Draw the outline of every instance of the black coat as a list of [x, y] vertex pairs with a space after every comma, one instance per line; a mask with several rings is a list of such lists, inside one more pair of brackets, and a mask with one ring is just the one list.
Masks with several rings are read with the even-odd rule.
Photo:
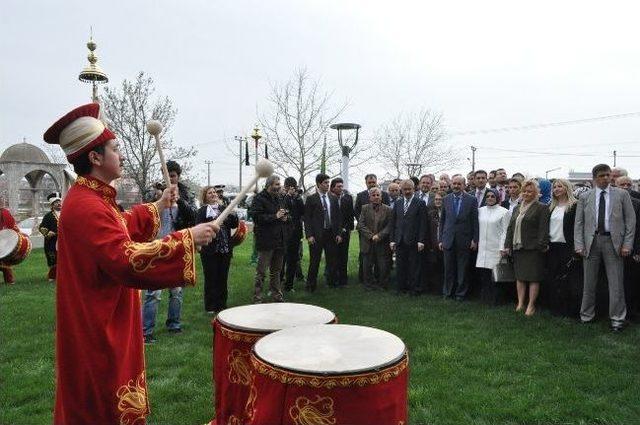
[[177, 202], [178, 212], [177, 217], [174, 217], [174, 226], [175, 230], [180, 230], [194, 226], [196, 221], [196, 209], [195, 198], [192, 192], [190, 192], [187, 186], [179, 182], [178, 185], [179, 198]]
[[[228, 247], [229, 253], [232, 253], [233, 247], [230, 242], [230, 233], [231, 229], [238, 228], [239, 220], [236, 214], [232, 213], [227, 216], [220, 228], [220, 231], [214, 240], [207, 245], [201, 247], [201, 254], [211, 254], [219, 252], [220, 245], [225, 243]], [[206, 217], [207, 209], [207, 205], [205, 204], [197, 211], [196, 218], [197, 224], [201, 223], [213, 221], [214, 219], [210, 217]], [[224, 208], [222, 205], [221, 210]]]
[[[571, 207], [566, 209], [564, 213], [563, 222], [563, 234], [564, 238], [570, 249], [570, 252], [574, 253], [574, 231], [576, 211], [577, 207], [577, 203], [574, 203]], [[550, 215], [552, 214], [553, 210], [551, 210]]]
[[[56, 248], [58, 229], [58, 220], [52, 211], [50, 211], [45, 214], [39, 227], [39, 231], [44, 235], [44, 249], [47, 260], [48, 266], [51, 267], [56, 264]], [[56, 234], [49, 235], [50, 231]]]
[[[361, 211], [363, 205], [369, 204], [369, 193], [367, 189], [358, 193], [356, 197], [355, 205], [354, 210], [354, 214], [356, 219], [360, 217]], [[386, 205], [390, 205], [390, 197], [388, 193], [382, 190], [382, 203]]]
[[303, 238], [303, 224], [305, 208], [304, 202], [301, 196], [298, 194], [291, 196], [287, 194], [284, 197], [285, 208], [289, 211], [290, 220], [289, 224], [290, 228], [289, 237], [290, 241], [294, 239], [299, 240]]
[[279, 194], [273, 196], [265, 189], [254, 197], [251, 207], [251, 215], [255, 224], [254, 229], [254, 235], [256, 243], [256, 249], [259, 251], [266, 251], [285, 248], [285, 244], [288, 239], [289, 225], [289, 217], [284, 221], [276, 217], [278, 210], [286, 208], [283, 196]]
[[[324, 227], [324, 210], [319, 193], [315, 193], [306, 199], [305, 208], [305, 230], [307, 238], [312, 237], [317, 239], [322, 235]], [[331, 222], [331, 230], [334, 236], [341, 236], [343, 221], [337, 198], [332, 193], [327, 193], [329, 203]]]
[[355, 216], [353, 199], [351, 195], [345, 192], [342, 197], [338, 200], [341, 213], [342, 217], [342, 225], [343, 233], [350, 233], [354, 228], [354, 220]]
[[404, 202], [397, 201], [394, 206], [393, 213], [393, 221], [391, 235], [391, 242], [398, 244], [402, 243], [405, 245], [415, 245], [419, 242], [425, 244], [428, 239], [428, 227], [427, 208], [424, 202], [418, 198], [414, 196], [408, 209], [406, 214], [404, 214]]

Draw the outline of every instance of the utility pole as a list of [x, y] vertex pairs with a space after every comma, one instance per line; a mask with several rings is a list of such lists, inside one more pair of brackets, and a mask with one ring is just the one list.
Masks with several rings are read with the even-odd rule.
[[210, 167], [212, 163], [213, 165], [213, 161], [207, 160], [204, 161], [207, 166], [207, 185], [210, 186], [211, 184], [210, 177], [211, 173], [210, 172]]
[[615, 149], [613, 152], [613, 166], [616, 167], [617, 157], [617, 152]]
[[242, 190], [242, 169], [243, 161], [242, 148], [242, 144], [246, 141], [246, 137], [235, 136], [234, 138], [239, 144], [239, 186], [238, 184], [239, 189], [237, 190]]
[[473, 173], [475, 170], [475, 153], [477, 149], [475, 146], [470, 146], [472, 155], [471, 161], [472, 171]]

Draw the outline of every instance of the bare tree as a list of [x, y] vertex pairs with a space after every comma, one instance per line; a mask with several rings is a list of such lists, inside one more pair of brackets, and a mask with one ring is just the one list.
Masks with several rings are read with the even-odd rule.
[[[328, 133], [328, 126], [337, 119], [347, 106], [346, 102], [336, 107], [331, 106], [331, 93], [322, 90], [319, 81], [312, 81], [305, 69], [297, 70], [291, 79], [281, 84], [273, 84], [266, 108], [257, 115], [268, 146], [270, 159], [272, 159], [277, 170], [283, 174], [297, 177], [300, 186], [306, 190], [308, 177], [320, 171], [323, 154], [323, 142]], [[339, 163], [341, 152], [339, 146], [327, 143], [325, 159], [327, 169], [332, 169]]]
[[101, 102], [105, 119], [120, 141], [120, 145], [124, 152], [125, 160], [124, 167], [126, 176], [134, 181], [141, 194], [145, 192], [153, 182], [161, 179], [161, 173], [159, 159], [154, 138], [146, 131], [146, 123], [150, 120], [159, 120], [163, 125], [163, 130], [161, 135], [162, 147], [167, 158], [177, 160], [184, 170], [189, 168], [188, 159], [196, 155], [197, 151], [193, 146], [188, 148], [176, 146], [170, 136], [170, 132], [177, 112], [170, 98], [154, 96], [155, 90], [153, 79], [141, 71], [134, 81], [123, 80], [120, 90], [107, 87], [101, 97]]
[[445, 145], [446, 134], [441, 113], [435, 113], [428, 109], [423, 109], [416, 113], [406, 114], [400, 114], [387, 123], [382, 125], [374, 137], [377, 156], [383, 168], [393, 176], [398, 177], [406, 174], [407, 164], [421, 164], [423, 169], [435, 173], [449, 168], [457, 163], [459, 159], [451, 149]]

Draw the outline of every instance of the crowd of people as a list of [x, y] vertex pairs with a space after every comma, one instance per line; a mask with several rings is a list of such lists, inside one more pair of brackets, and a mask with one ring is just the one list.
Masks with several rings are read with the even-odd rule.
[[[559, 315], [578, 318], [582, 324], [595, 321], [595, 307], [608, 300], [597, 288], [607, 286], [611, 330], [618, 333], [636, 315], [640, 298], [635, 284], [640, 271], [640, 232], [636, 232], [640, 210], [640, 193], [632, 190], [632, 182], [624, 169], [599, 164], [592, 169], [593, 181], [574, 186], [566, 179], [528, 179], [519, 172], [510, 176], [502, 168], [492, 171], [477, 170], [465, 176], [441, 174], [437, 180], [433, 174], [394, 180], [382, 191], [374, 174], [365, 176], [366, 189], [353, 197], [344, 189], [342, 179], [318, 173], [315, 192], [303, 200], [294, 178], [288, 177], [282, 187], [278, 176], [267, 178], [264, 190], [256, 196], [249, 210], [254, 222], [254, 235], [258, 259], [253, 302], [264, 302], [263, 284], [268, 268], [270, 301], [283, 302], [287, 291], [294, 291], [293, 278], [300, 263], [300, 248], [303, 232], [309, 247], [309, 264], [304, 289], [313, 293], [317, 288], [319, 264], [324, 253], [326, 285], [332, 289], [348, 285], [349, 241], [354, 227], [359, 233], [359, 256], [358, 279], [367, 290], [395, 288], [395, 293], [416, 296], [429, 293], [460, 302], [476, 297], [489, 304], [504, 303], [513, 298], [516, 310], [532, 317], [540, 305]], [[605, 273], [599, 274], [602, 263]]]

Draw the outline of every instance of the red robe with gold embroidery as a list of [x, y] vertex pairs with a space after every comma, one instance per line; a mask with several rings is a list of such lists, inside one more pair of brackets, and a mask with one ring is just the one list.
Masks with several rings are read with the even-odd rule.
[[149, 410], [145, 377], [144, 353], [139, 288], [154, 289], [195, 285], [194, 245], [190, 229], [175, 232], [160, 240], [154, 240], [160, 227], [160, 217], [154, 204], [137, 205], [130, 211], [121, 214], [115, 202], [116, 189], [90, 177], [79, 177], [75, 185], [69, 190], [59, 222], [56, 345], [56, 396], [54, 416], [54, 424], [144, 424]]

